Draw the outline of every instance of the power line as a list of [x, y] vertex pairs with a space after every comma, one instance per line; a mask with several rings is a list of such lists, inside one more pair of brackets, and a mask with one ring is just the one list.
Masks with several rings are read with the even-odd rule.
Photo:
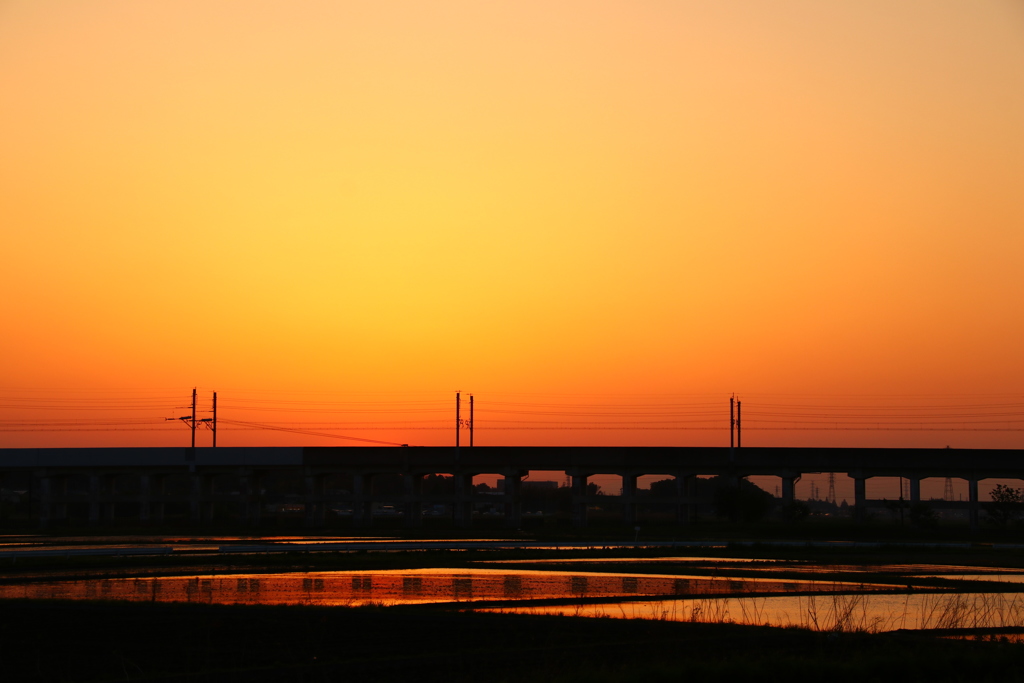
[[[1012, 433], [1024, 431], [1024, 403], [1017, 395], [955, 396], [850, 396], [822, 395], [820, 405], [810, 395], [765, 395], [767, 402], [749, 401], [741, 425], [756, 432], [973, 432]], [[490, 431], [725, 431], [722, 403], [680, 394], [505, 394], [474, 408], [473, 422]], [[262, 429], [384, 444], [396, 443], [331, 433], [339, 431], [427, 431], [444, 429], [451, 404], [439, 398], [410, 398], [406, 395], [338, 400], [337, 395], [277, 396], [265, 398], [249, 394], [222, 400], [216, 409], [235, 415], [295, 416], [290, 420], [221, 420], [231, 431]], [[123, 431], [164, 431], [168, 429], [156, 415], [180, 408], [178, 397], [152, 392], [62, 396], [42, 395], [37, 391], [25, 397], [9, 390], [0, 392], [0, 405], [8, 417], [0, 421], [0, 432]], [[364, 419], [308, 421], [300, 417], [330, 416], [363, 417]], [[214, 424], [191, 413], [185, 419], [191, 427]], [[155, 417], [114, 417], [147, 412]], [[741, 423], [738, 404], [734, 421]]]
[[309, 430], [295, 429], [255, 423], [230, 420], [222, 420], [223, 423], [243, 426], [271, 431], [277, 431], [330, 438], [372, 443], [395, 446], [400, 446], [405, 445], [400, 443], [339, 435], [320, 432]]

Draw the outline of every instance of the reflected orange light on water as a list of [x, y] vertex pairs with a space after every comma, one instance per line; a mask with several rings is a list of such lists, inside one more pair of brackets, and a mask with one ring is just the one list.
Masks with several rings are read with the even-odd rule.
[[513, 606], [505, 608], [479, 608], [479, 611], [606, 618], [646, 619], [710, 623], [729, 623], [782, 627], [796, 627], [829, 632], [862, 632], [875, 633], [898, 630], [945, 629], [1024, 629], [1024, 603], [1018, 594], [986, 593], [926, 594], [860, 594], [773, 596], [753, 598], [733, 597], [559, 606]]
[[205, 602], [221, 604], [310, 604], [327, 605], [400, 604], [514, 600], [589, 599], [604, 597], [760, 593], [813, 592], [844, 590], [873, 591], [890, 589], [894, 586], [828, 581], [785, 581], [749, 578], [541, 571], [510, 572], [503, 570], [477, 569], [457, 570], [434, 568], [430, 569], [365, 572], [316, 572], [296, 574], [250, 574], [44, 582], [0, 586], [0, 598], [71, 599], [91, 599], [174, 602]]

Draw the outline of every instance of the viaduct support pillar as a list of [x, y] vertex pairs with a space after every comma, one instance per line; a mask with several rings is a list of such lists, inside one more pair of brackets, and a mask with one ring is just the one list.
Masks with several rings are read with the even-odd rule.
[[372, 525], [372, 474], [357, 472], [352, 474], [353, 490], [353, 526], [358, 527], [368, 527]]
[[100, 524], [103, 503], [102, 499], [103, 495], [103, 480], [102, 476], [93, 474], [89, 476], [89, 482], [88, 505], [89, 510], [88, 515], [88, 522], [91, 527]]
[[909, 484], [910, 500], [911, 504], [920, 502], [920, 492], [921, 478], [909, 478]]
[[621, 495], [623, 522], [628, 525], [635, 525], [637, 521], [637, 503], [636, 499], [637, 491], [637, 476], [630, 474], [623, 474], [621, 477], [622, 484]]
[[63, 520], [65, 523], [69, 520], [67, 500], [68, 493], [69, 477], [65, 476], [59, 478], [56, 488], [56, 494], [58, 497], [56, 504], [55, 516], [59, 519]]
[[151, 514], [155, 522], [159, 523], [163, 523], [165, 519], [166, 485], [166, 476], [162, 474], [152, 475], [150, 480], [151, 506]]
[[695, 478], [693, 474], [679, 474], [675, 476], [676, 492], [676, 503], [675, 505], [677, 522], [682, 525], [688, 525], [693, 523], [695, 519], [696, 505], [694, 498]]
[[142, 473], [139, 477], [139, 483], [138, 504], [139, 508], [138, 517], [140, 524], [147, 525], [151, 522], [152, 500], [152, 475]]
[[208, 503], [210, 483], [207, 475], [197, 473], [193, 473], [190, 477], [191, 488], [189, 501], [190, 511], [190, 520], [195, 523], [200, 523], [204, 521], [209, 521], [212, 517], [212, 509], [208, 508]]
[[115, 475], [109, 475], [105, 477], [105, 484], [104, 488], [106, 492], [108, 501], [106, 505], [104, 517], [108, 522], [113, 522], [116, 518], [117, 499], [119, 495], [118, 490], [118, 477]]
[[473, 491], [473, 475], [464, 473], [453, 473], [455, 492], [453, 503], [453, 515], [456, 528], [470, 528], [472, 521], [473, 503], [472, 499]]
[[585, 474], [571, 474], [572, 490], [572, 502], [571, 519], [573, 527], [587, 527], [587, 494], [588, 476]]
[[[36, 482], [38, 489], [38, 519], [40, 528], [46, 528], [50, 522], [52, 510], [52, 477], [44, 473], [40, 473], [31, 475], [36, 478]], [[31, 509], [29, 514], [31, 515]]]
[[866, 520], [866, 478], [857, 475], [854, 479], [854, 489], [855, 507], [854, 512], [856, 520], [862, 522]]
[[422, 484], [424, 475], [413, 473], [406, 473], [402, 475], [405, 491], [405, 508], [404, 513], [406, 527], [418, 527], [422, 526]]
[[781, 486], [782, 502], [785, 507], [793, 504], [795, 500], [795, 483], [801, 477], [797, 476], [787, 475], [781, 477]]
[[[52, 522], [56, 520], [67, 523], [68, 519], [67, 505], [68, 495], [68, 477], [60, 475], [51, 475], [45, 476], [48, 481], [48, 486], [43, 486], [40, 479], [40, 493], [47, 492], [49, 499], [49, 505], [47, 514], [48, 522]], [[43, 506], [40, 506], [41, 514], [43, 511]]]
[[305, 479], [305, 526], [311, 528], [319, 528], [323, 526], [325, 521], [325, 475], [307, 471]]
[[978, 479], [972, 477], [968, 479], [969, 497], [969, 513], [970, 529], [972, 533], [978, 532], [979, 526], [979, 507]]
[[66, 522], [70, 521], [68, 510], [68, 500], [70, 481], [70, 477], [65, 476], [61, 478], [58, 490], [60, 500], [57, 506], [57, 516]]
[[240, 482], [241, 492], [243, 498], [241, 514], [246, 523], [257, 528], [261, 524], [262, 508], [262, 476], [260, 472], [249, 470], [243, 470]]
[[521, 473], [516, 472], [504, 474], [504, 514], [505, 526], [509, 528], [519, 528], [521, 524]]

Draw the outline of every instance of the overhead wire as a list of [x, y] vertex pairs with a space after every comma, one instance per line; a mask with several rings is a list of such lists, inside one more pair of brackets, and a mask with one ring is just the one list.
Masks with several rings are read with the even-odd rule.
[[[807, 395], [765, 395], [765, 401], [748, 402], [743, 412], [743, 429], [761, 431], [972, 431], [1011, 432], [1024, 431], [1024, 403], [1018, 395], [924, 397], [910, 395], [885, 397], [821, 395], [822, 403]], [[493, 430], [681, 430], [727, 430], [729, 425], [723, 401], [700, 400], [680, 394], [652, 395], [607, 395], [504, 394], [476, 405], [475, 427]], [[322, 398], [298, 398], [237, 396], [220, 402], [221, 423], [234, 429], [271, 430], [311, 436], [395, 445], [391, 442], [340, 435], [336, 431], [450, 430], [450, 419], [418, 417], [452, 412], [451, 401], [434, 398], [338, 399], [327, 395]], [[182, 395], [122, 394], [115, 396], [85, 396], [19, 395], [11, 390], [0, 392], [0, 406], [12, 417], [0, 420], [0, 432], [59, 431], [170, 431], [181, 427], [165, 423], [172, 413], [191, 409]], [[338, 421], [266, 420], [236, 420], [223, 417], [224, 413], [257, 413], [307, 415], [387, 415], [395, 418]], [[47, 420], [37, 415], [51, 412], [83, 414], [81, 419], [66, 418]], [[110, 415], [127, 412], [151, 411], [160, 417], [115, 418]], [[106, 411], [106, 418], [86, 419], [84, 415]]]
[[223, 420], [223, 424], [231, 424], [238, 425], [271, 431], [277, 431], [330, 438], [394, 446], [402, 446], [403, 444], [396, 442], [385, 441], [325, 433], [316, 431], [273, 426], [264, 424], [229, 420]]

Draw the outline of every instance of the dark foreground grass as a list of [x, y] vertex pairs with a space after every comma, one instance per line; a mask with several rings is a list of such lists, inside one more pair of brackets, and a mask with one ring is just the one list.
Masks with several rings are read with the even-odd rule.
[[801, 630], [690, 623], [411, 610], [396, 608], [345, 608], [164, 604], [0, 601], [0, 665], [5, 681], [194, 681], [243, 682], [312, 681], [437, 682], [524, 681], [554, 682], [759, 680], [764, 681], [1016, 681], [1024, 678], [1024, 647], [990, 642], [942, 641], [922, 636], [813, 633]]

